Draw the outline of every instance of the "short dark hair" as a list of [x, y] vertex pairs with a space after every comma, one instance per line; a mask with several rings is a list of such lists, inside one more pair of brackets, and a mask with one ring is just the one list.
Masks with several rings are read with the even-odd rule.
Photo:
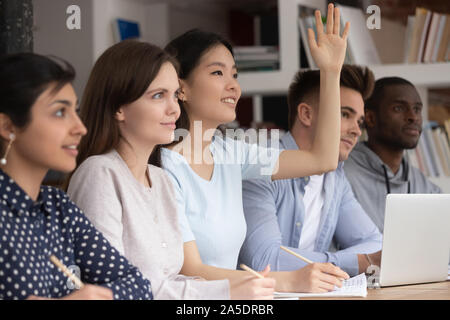
[[[289, 88], [288, 93], [288, 120], [289, 130], [291, 130], [295, 122], [297, 115], [297, 106], [309, 95], [318, 95], [320, 87], [320, 70], [309, 70], [305, 71], [300, 71], [295, 75], [294, 79]], [[342, 68], [340, 76], [340, 86], [353, 89], [360, 93], [364, 100], [368, 98], [372, 93], [374, 86], [374, 77], [373, 73], [369, 68], [355, 65], [349, 65], [345, 64]]]
[[56, 92], [66, 84], [72, 82], [75, 77], [75, 70], [69, 63], [62, 59], [52, 56], [45, 56], [32, 53], [17, 53], [5, 55], [0, 58], [0, 112], [8, 116], [14, 125], [20, 128], [25, 128], [31, 120], [31, 108], [39, 96], [50, 86], [54, 84], [56, 86], [51, 90]]
[[375, 83], [372, 95], [365, 100], [365, 109], [375, 111], [377, 114], [381, 101], [382, 96], [383, 98], [385, 88], [394, 85], [407, 85], [411, 86], [415, 88], [413, 84], [409, 81], [400, 77], [385, 77], [377, 80]]

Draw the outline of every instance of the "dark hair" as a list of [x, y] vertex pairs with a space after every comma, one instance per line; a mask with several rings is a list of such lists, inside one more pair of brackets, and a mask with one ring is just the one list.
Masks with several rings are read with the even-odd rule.
[[[152, 44], [133, 40], [125, 40], [107, 49], [97, 60], [91, 73], [84, 92], [80, 108], [80, 117], [88, 131], [86, 136], [81, 140], [77, 162], [77, 167], [89, 156], [103, 154], [117, 147], [121, 138], [118, 123], [114, 117], [120, 107], [135, 101], [143, 95], [160, 70], [163, 64], [167, 62], [172, 63], [177, 71], [177, 63], [165, 52], [160, 48]], [[160, 154], [153, 151], [152, 156], [156, 162], [160, 161]]]
[[[75, 77], [75, 70], [70, 64], [62, 59], [55, 57], [49, 57], [31, 53], [16, 53], [0, 57], [0, 113], [6, 114], [11, 120], [14, 125], [20, 128], [25, 128], [31, 120], [31, 108], [39, 96], [52, 85], [55, 85], [51, 92], [56, 92], [66, 84], [72, 82]], [[0, 146], [3, 150], [3, 141]]]
[[[187, 79], [193, 70], [198, 65], [201, 58], [208, 50], [219, 45], [224, 45], [234, 57], [231, 44], [221, 36], [215, 33], [203, 31], [198, 29], [193, 29], [172, 40], [165, 48], [166, 51], [178, 61], [180, 69], [179, 74], [179, 79]], [[183, 101], [179, 100], [181, 112], [180, 116], [176, 124], [178, 128], [189, 130], [189, 119], [184, 106]]]
[[[294, 79], [289, 88], [288, 93], [288, 121], [289, 129], [292, 129], [297, 115], [297, 106], [309, 96], [312, 95], [318, 96], [320, 87], [320, 70], [309, 70], [305, 71], [300, 71], [295, 75]], [[364, 100], [368, 98], [372, 93], [374, 86], [374, 76], [372, 71], [366, 67], [345, 64], [342, 68], [340, 76], [340, 86], [352, 89], [360, 93]]]
[[378, 114], [379, 108], [381, 101], [382, 96], [383, 98], [384, 93], [384, 89], [389, 86], [398, 85], [408, 85], [415, 88], [413, 84], [407, 80], [399, 77], [385, 77], [377, 80], [375, 83], [372, 95], [365, 100], [365, 109], [374, 111]]

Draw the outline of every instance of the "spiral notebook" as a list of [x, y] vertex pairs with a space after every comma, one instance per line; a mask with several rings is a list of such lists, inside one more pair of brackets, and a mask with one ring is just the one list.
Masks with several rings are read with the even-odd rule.
[[335, 287], [333, 291], [328, 292], [324, 293], [300, 293], [274, 292], [274, 299], [284, 299], [308, 297], [367, 297], [367, 282], [365, 274], [361, 272], [361, 274], [344, 281], [341, 288]]

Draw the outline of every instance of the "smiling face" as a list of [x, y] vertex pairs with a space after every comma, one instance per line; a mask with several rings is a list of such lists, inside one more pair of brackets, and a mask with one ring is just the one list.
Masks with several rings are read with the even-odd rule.
[[383, 90], [383, 95], [380, 101], [378, 110], [366, 110], [369, 117], [367, 124], [369, 139], [374, 140], [388, 147], [401, 150], [415, 148], [418, 143], [422, 129], [422, 103], [416, 89], [410, 85], [402, 85], [396, 85], [386, 86]]
[[178, 103], [179, 84], [177, 74], [175, 69], [171, 63], [165, 62], [161, 67], [157, 75], [143, 95], [135, 101], [125, 106], [121, 107], [116, 114], [116, 118], [119, 122], [119, 126], [121, 134], [129, 143], [152, 147], [158, 144], [166, 144], [172, 142], [174, 138], [175, 123], [180, 115], [180, 109]]
[[57, 93], [52, 92], [54, 85], [46, 89], [36, 100], [31, 109], [31, 122], [23, 129], [16, 128], [15, 132], [16, 138], [12, 146], [10, 156], [12, 162], [23, 163], [33, 167], [37, 169], [46, 170], [50, 169], [65, 172], [71, 172], [76, 166], [77, 147], [81, 139], [86, 133], [86, 129], [79, 118], [76, 112], [77, 104], [77, 98], [75, 93], [71, 84], [66, 84]]
[[186, 80], [181, 80], [181, 84], [184, 95], [182, 97], [185, 101], [186, 110], [191, 121], [201, 120], [207, 126], [216, 127], [217, 125], [230, 122], [234, 120], [236, 116], [236, 105], [241, 95], [241, 89], [237, 81], [237, 71], [234, 59], [230, 51], [224, 45], [220, 44], [211, 48], [203, 54], [198, 64]]

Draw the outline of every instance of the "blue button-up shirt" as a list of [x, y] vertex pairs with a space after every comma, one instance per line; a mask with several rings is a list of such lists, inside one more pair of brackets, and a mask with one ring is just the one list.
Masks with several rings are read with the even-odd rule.
[[115, 299], [152, 299], [150, 282], [142, 277], [141, 273], [124, 258], [92, 225], [77, 206], [60, 190], [52, 187], [42, 186], [37, 201], [33, 201], [7, 174], [0, 170], [0, 299], [24, 299], [31, 295], [52, 298], [57, 298], [69, 295], [76, 287], [48, 258], [54, 254], [61, 262], [77, 274], [83, 282], [111, 288]]
[[[246, 239], [240, 253], [239, 260], [257, 270], [262, 270], [269, 263], [272, 271], [285, 271], [294, 270], [304, 267], [307, 263], [280, 249], [280, 245], [285, 246], [315, 262], [330, 262], [335, 264], [352, 276], [358, 274], [358, 268], [357, 253], [371, 253], [382, 249], [382, 236], [376, 227], [357, 201], [343, 171], [343, 163], [339, 163], [337, 170], [324, 174], [324, 200], [317, 237], [315, 243], [314, 252], [298, 249], [299, 242], [305, 217], [305, 209], [303, 199], [305, 187], [309, 181], [309, 177], [271, 181], [247, 180], [243, 182], [243, 202], [247, 228]], [[299, 149], [291, 133], [286, 133], [279, 142], [282, 149]], [[339, 249], [336, 253], [328, 251], [333, 238]]]

